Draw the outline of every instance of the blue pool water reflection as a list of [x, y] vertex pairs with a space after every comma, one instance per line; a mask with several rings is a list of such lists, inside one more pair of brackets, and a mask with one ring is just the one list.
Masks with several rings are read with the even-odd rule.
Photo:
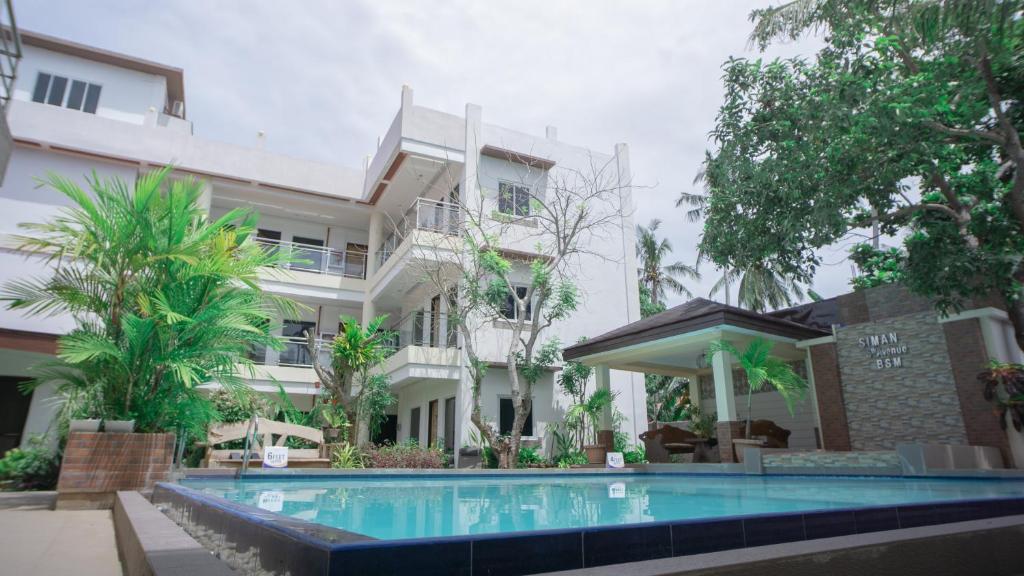
[[596, 474], [513, 477], [368, 477], [220, 480], [185, 480], [181, 484], [202, 492], [273, 512], [382, 539], [398, 539], [571, 528], [742, 515], [1006, 497], [1024, 497], [1024, 481], [956, 479], [646, 475], [602, 475]]

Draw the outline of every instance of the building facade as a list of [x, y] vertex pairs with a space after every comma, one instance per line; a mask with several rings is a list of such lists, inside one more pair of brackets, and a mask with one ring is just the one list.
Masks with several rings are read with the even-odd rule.
[[[454, 450], [470, 442], [470, 392], [461, 337], [447, 323], [446, 300], [422, 278], [423, 260], [442, 256], [421, 247], [438, 245], [432, 239], [460, 235], [460, 200], [472, 199], [495, 216], [528, 208], [499, 199], [499, 191], [540, 193], [559, 174], [605, 165], [620, 191], [618, 224], [595, 239], [575, 264], [583, 302], [574, 317], [551, 327], [548, 333], [566, 343], [639, 319], [628, 148], [623, 144], [606, 154], [562, 142], [550, 126], [542, 138], [488, 124], [479, 106], [468, 104], [462, 116], [416, 106], [411, 88], [402, 88], [399, 110], [369, 162], [360, 170], [266, 152], [258, 140], [249, 148], [197, 138], [188, 117], [182, 69], [39, 34], [22, 32], [23, 57], [7, 115], [14, 143], [7, 174], [0, 191], [0, 282], [48, 273], [42, 261], [17, 251], [11, 237], [20, 222], [42, 222], [57, 214], [65, 202], [57, 193], [37, 186], [36, 179], [50, 171], [83, 182], [94, 170], [100, 178], [118, 177], [130, 183], [140, 174], [167, 165], [204, 181], [203, 201], [212, 218], [240, 205], [260, 212], [259, 243], [292, 249], [303, 262], [264, 274], [263, 287], [305, 305], [299, 317], [279, 319], [284, 350], [253, 350], [258, 369], [252, 387], [273, 394], [279, 381], [299, 408], [309, 408], [320, 389], [301, 335], [307, 330], [326, 343], [338, 332], [342, 316], [365, 320], [384, 313], [398, 340], [383, 369], [391, 378], [397, 402], [391, 409], [384, 433], [396, 441], [414, 439]], [[41, 388], [23, 398], [15, 387], [30, 375], [32, 366], [54, 354], [56, 337], [72, 328], [70, 317], [30, 317], [0, 309], [0, 392], [7, 411], [5, 437], [10, 446], [47, 431], [55, 409], [52, 390]], [[492, 364], [481, 392], [484, 415], [500, 426], [505, 426], [509, 389], [503, 349], [509, 330], [496, 323], [477, 334], [482, 357]], [[558, 393], [553, 371], [536, 385], [528, 434], [548, 449], [552, 427], [563, 418], [567, 400]], [[618, 371], [611, 378], [624, 432], [634, 437], [646, 428], [646, 401], [642, 376]], [[502, 239], [502, 244], [528, 256], [536, 234], [528, 225]]]

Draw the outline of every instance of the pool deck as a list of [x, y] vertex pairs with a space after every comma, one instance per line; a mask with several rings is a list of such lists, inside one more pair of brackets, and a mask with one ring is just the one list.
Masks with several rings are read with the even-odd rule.
[[122, 570], [118, 555], [111, 512], [107, 510], [57, 511], [52, 509], [56, 496], [56, 492], [14, 492], [0, 494], [0, 531], [4, 536], [0, 543], [0, 557], [3, 563], [2, 573], [9, 574], [42, 576], [74, 574], [81, 576], [121, 576]]

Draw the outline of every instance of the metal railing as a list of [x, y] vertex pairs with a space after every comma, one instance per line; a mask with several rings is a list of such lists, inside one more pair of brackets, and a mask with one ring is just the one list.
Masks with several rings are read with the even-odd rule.
[[455, 236], [459, 234], [461, 226], [459, 205], [452, 203], [422, 198], [417, 198], [396, 224], [396, 229], [387, 236], [378, 249], [377, 253], [378, 261], [378, 267], [383, 265], [399, 247], [412, 230], [425, 230], [447, 235]]
[[391, 326], [392, 337], [387, 346], [392, 354], [408, 346], [416, 346], [438, 348], [457, 348], [457, 331], [454, 322], [448, 323], [448, 314], [440, 313], [432, 313], [422, 310], [410, 313]]
[[318, 246], [306, 244], [260, 238], [254, 240], [268, 250], [287, 251], [289, 257], [294, 261], [282, 266], [281, 268], [354, 278], [365, 279], [367, 256], [364, 252], [351, 252]]
[[0, 112], [5, 112], [13, 91], [14, 84], [17, 74], [18, 63], [22, 57], [22, 46], [11, 0], [4, 0], [0, 10]]

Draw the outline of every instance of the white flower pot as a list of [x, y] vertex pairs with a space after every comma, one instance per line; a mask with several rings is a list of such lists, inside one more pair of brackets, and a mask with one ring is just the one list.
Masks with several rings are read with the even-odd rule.
[[69, 430], [71, 432], [92, 432], [94, 433], [99, 431], [101, 420], [97, 419], [74, 419], [70, 421]]
[[104, 422], [104, 431], [108, 433], [130, 433], [134, 431], [134, 420], [121, 421], [117, 420], [109, 420]]

